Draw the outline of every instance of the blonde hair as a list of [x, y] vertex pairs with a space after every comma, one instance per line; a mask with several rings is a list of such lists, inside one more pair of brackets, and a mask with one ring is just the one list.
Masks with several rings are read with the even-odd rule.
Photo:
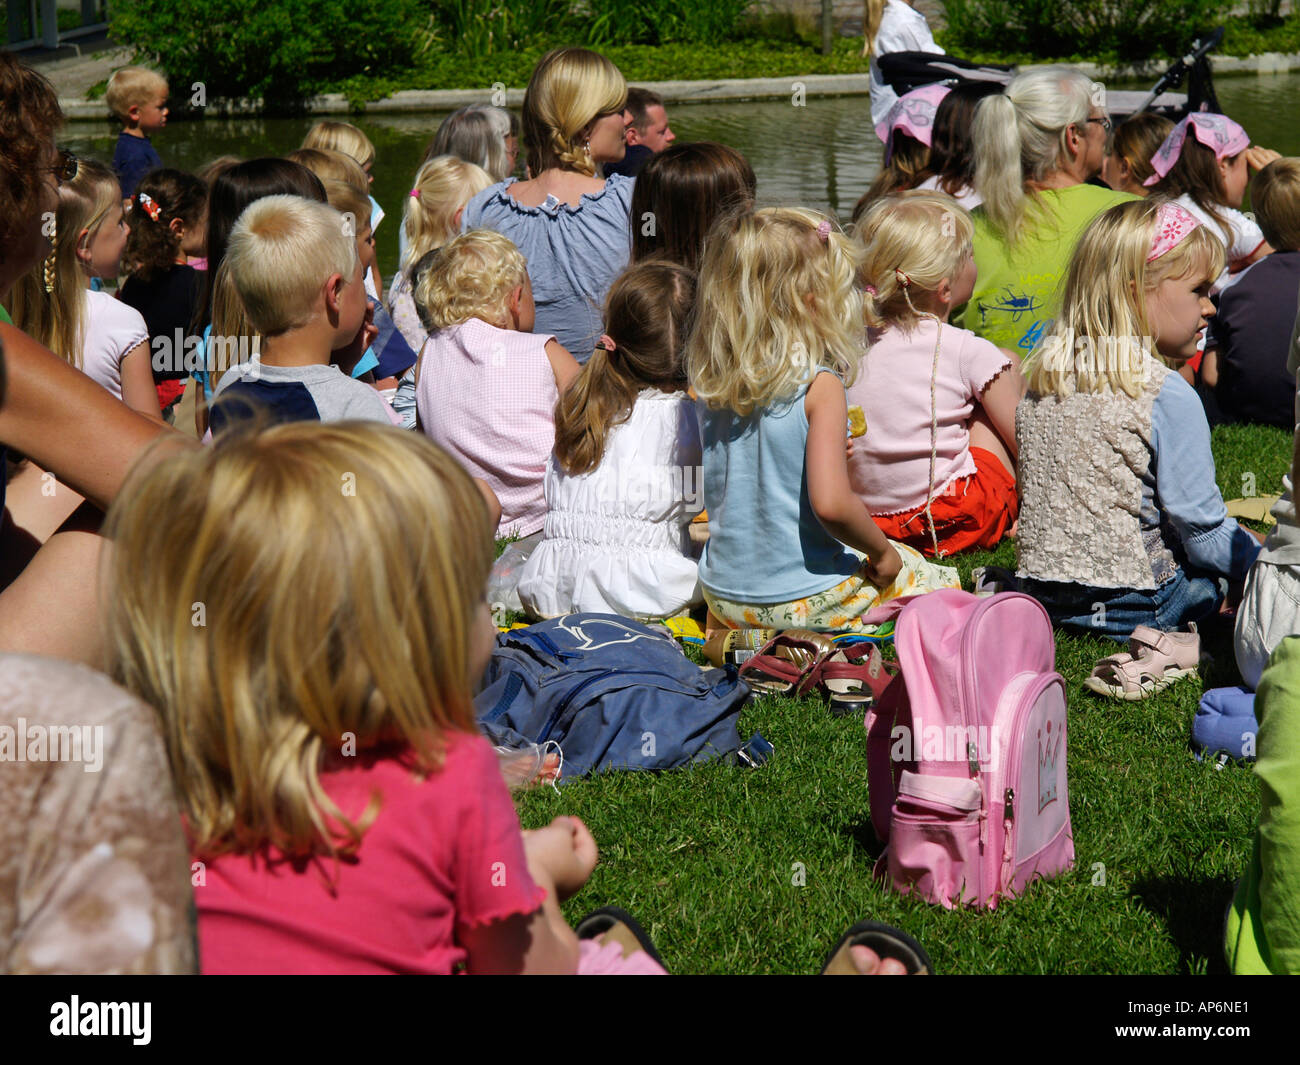
[[946, 194], [916, 190], [894, 194], [875, 203], [856, 225], [855, 235], [866, 249], [862, 275], [875, 291], [865, 293], [864, 305], [867, 324], [876, 329], [892, 323], [910, 331], [920, 319], [906, 289], [936, 291], [942, 282], [953, 279], [973, 253], [973, 226], [968, 212]]
[[158, 710], [180, 801], [198, 854], [274, 847], [291, 856], [353, 852], [382, 800], [377, 794], [362, 815], [339, 809], [321, 786], [320, 775], [350, 736], [358, 753], [388, 743], [407, 743], [424, 771], [440, 766], [446, 731], [476, 732], [469, 675], [474, 629], [492, 559], [492, 534], [483, 498], [465, 471], [423, 436], [373, 424], [297, 422], [255, 433], [232, 431], [212, 448], [188, 449], [136, 467], [111, 508], [105, 529], [115, 545], [107, 571], [107, 616], [114, 679]]
[[599, 467], [611, 429], [629, 419], [641, 389], [666, 387], [683, 391], [687, 388], [683, 356], [696, 296], [696, 275], [680, 264], [652, 259], [630, 267], [612, 283], [605, 305], [604, 325], [615, 346], [613, 352], [598, 347], [556, 406], [554, 457], [562, 470], [577, 476]]
[[146, 106], [160, 93], [166, 94], [169, 89], [167, 80], [157, 72], [143, 67], [129, 66], [115, 71], [109, 78], [105, 95], [105, 101], [111, 113], [123, 123], [127, 122], [129, 109], [133, 106]]
[[870, 55], [872, 49], [882, 21], [886, 0], [864, 0], [863, 11], [863, 33], [864, 39], [862, 55], [865, 57]]
[[375, 158], [375, 148], [367, 136], [357, 127], [349, 123], [335, 120], [322, 120], [313, 125], [305, 137], [301, 147], [305, 149], [326, 149], [336, 151], [352, 158], [364, 169], [372, 165]]
[[371, 225], [371, 207], [368, 195], [362, 190], [347, 182], [323, 177], [321, 184], [324, 189], [329, 206], [351, 220], [351, 231], [354, 238]]
[[1276, 250], [1287, 251], [1300, 250], [1300, 158], [1286, 157], [1276, 160], [1264, 167], [1252, 181], [1251, 199], [1257, 221], [1267, 242]]
[[1042, 182], [1059, 168], [1067, 152], [1068, 129], [1086, 123], [1097, 86], [1081, 73], [1061, 67], [1050, 67], [1017, 75], [1002, 94], [989, 95], [977, 104], [973, 126], [975, 157], [975, 187], [983, 199], [983, 210], [996, 229], [1011, 246], [1019, 241], [1029, 210], [1038, 208], [1038, 196], [1030, 193], [1029, 182]]
[[1063, 283], [1061, 310], [1052, 328], [1025, 361], [1025, 374], [1031, 392], [1064, 397], [1074, 393], [1122, 392], [1136, 399], [1147, 380], [1147, 359], [1156, 357], [1151, 325], [1147, 317], [1146, 296], [1165, 280], [1197, 276], [1208, 281], [1218, 277], [1224, 267], [1224, 245], [1205, 225], [1199, 225], [1172, 249], [1148, 264], [1160, 204], [1150, 199], [1126, 202], [1099, 214], [1080, 237]]
[[212, 307], [211, 330], [205, 349], [205, 368], [214, 370], [218, 376], [231, 367], [250, 360], [260, 353], [262, 334], [252, 326], [231, 277], [229, 263], [223, 260], [212, 280]]
[[92, 241], [113, 209], [122, 207], [120, 182], [109, 168], [92, 160], [79, 159], [77, 177], [60, 185], [55, 220], [56, 228], [52, 267], [53, 293], [45, 290], [45, 262], [40, 263], [20, 279], [13, 289], [10, 312], [16, 326], [78, 369], [82, 369], [89, 302], [87, 295], [88, 275], [78, 256], [84, 230], [86, 241]]
[[354, 158], [340, 151], [318, 148], [301, 148], [285, 155], [286, 160], [298, 163], [312, 172], [323, 182], [327, 180], [342, 181], [355, 187], [368, 197], [369, 179], [363, 168]]
[[[710, 231], [701, 261], [695, 325], [685, 353], [689, 377], [698, 397], [712, 408], [727, 408], [742, 416], [794, 396], [822, 366], [832, 368], [849, 384], [855, 377], [865, 344], [862, 296], [857, 284], [863, 250], [821, 214], [802, 208], [767, 208], [724, 216]], [[830, 229], [824, 242], [818, 231], [823, 224]]]
[[575, 47], [555, 49], [543, 56], [534, 70], [527, 87], [523, 104], [523, 133], [526, 144], [528, 170], [534, 178], [547, 169], [557, 168], [594, 176], [597, 171], [584, 142], [579, 140], [585, 130], [597, 117], [623, 111], [628, 88], [623, 75], [611, 61], [598, 53]]
[[443, 245], [457, 235], [455, 216], [474, 196], [492, 185], [494, 180], [483, 168], [452, 155], [440, 155], [423, 163], [416, 175], [411, 193], [407, 196], [403, 224], [408, 243], [407, 255], [402, 265], [407, 268], [429, 252]]
[[423, 311], [431, 332], [477, 318], [495, 326], [503, 326], [508, 319], [508, 303], [511, 291], [528, 281], [526, 261], [523, 255], [507, 237], [490, 230], [478, 229], [459, 235], [441, 248], [419, 277], [414, 295], [415, 301]]
[[263, 336], [273, 336], [300, 327], [311, 320], [315, 302], [327, 278], [338, 272], [349, 284], [355, 276], [358, 260], [354, 234], [347, 233], [345, 220], [331, 207], [295, 196], [275, 195], [256, 200], [245, 209], [232, 229], [224, 262], [250, 324]]

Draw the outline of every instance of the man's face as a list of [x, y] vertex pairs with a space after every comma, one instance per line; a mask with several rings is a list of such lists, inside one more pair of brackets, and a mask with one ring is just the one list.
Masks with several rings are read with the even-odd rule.
[[646, 127], [642, 132], [633, 125], [628, 125], [626, 133], [627, 143], [631, 145], [642, 145], [657, 153], [669, 147], [675, 140], [676, 136], [669, 126], [665, 108], [660, 105], [649, 105], [646, 110]]

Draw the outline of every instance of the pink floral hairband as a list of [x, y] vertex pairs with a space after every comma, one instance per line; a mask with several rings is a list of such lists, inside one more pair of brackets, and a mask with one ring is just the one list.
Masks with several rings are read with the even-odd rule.
[[1184, 240], [1202, 222], [1176, 202], [1165, 202], [1159, 206], [1156, 216], [1156, 223], [1151, 245], [1146, 261], [1149, 264], [1170, 251]]

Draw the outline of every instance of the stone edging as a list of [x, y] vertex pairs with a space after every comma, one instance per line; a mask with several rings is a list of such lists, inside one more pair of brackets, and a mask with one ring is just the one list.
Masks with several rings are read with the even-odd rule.
[[[684, 103], [729, 100], [791, 98], [802, 85], [805, 97], [869, 94], [869, 82], [866, 70], [858, 74], [810, 75], [799, 77], [650, 82], [636, 82], [661, 94], [667, 102]], [[453, 110], [472, 103], [490, 103], [493, 91], [490, 86], [477, 90], [402, 90], [385, 99], [365, 104], [365, 114], [409, 113]], [[1214, 57], [1214, 75], [1266, 74], [1300, 70], [1300, 54], [1268, 53], [1249, 57]], [[1060, 64], [1082, 72], [1093, 79], [1148, 78], [1153, 81], [1167, 67], [1108, 69], [1096, 63]], [[100, 119], [106, 116], [103, 100], [66, 99], [59, 102], [68, 119]], [[348, 114], [352, 108], [343, 94], [324, 94], [307, 102], [307, 111], [312, 114]], [[255, 115], [260, 109], [256, 101], [214, 112], [218, 114]], [[506, 89], [504, 105], [508, 107], [520, 108], [523, 98], [523, 89]], [[1021, 70], [1037, 69], [1051, 64], [1022, 65]]]

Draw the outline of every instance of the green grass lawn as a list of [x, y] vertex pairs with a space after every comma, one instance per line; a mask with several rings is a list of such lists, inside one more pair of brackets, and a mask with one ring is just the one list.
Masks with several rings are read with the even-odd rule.
[[[1057, 668], [1067, 681], [1069, 705], [1068, 768], [1076, 869], [993, 911], [948, 911], [897, 895], [871, 875], [879, 848], [870, 826], [864, 734], [861, 720], [833, 718], [817, 699], [753, 701], [740, 718], [744, 737], [757, 730], [775, 744], [775, 756], [761, 769], [706, 765], [659, 774], [617, 772], [528, 793], [518, 799], [524, 827], [539, 827], [557, 814], [576, 814], [588, 824], [601, 847], [601, 860], [587, 887], [565, 906], [571, 920], [600, 905], [619, 905], [639, 918], [675, 973], [813, 973], [840, 932], [864, 916], [898, 925], [922, 941], [941, 973], [1210, 973], [1223, 971], [1221, 932], [1224, 910], [1246, 861], [1259, 804], [1250, 767], [1195, 762], [1187, 741], [1203, 682], [1188, 679], [1149, 701], [1129, 704], [1095, 697], [1081, 686], [1096, 659], [1115, 650], [1114, 643], [1057, 634]], [[1224, 427], [1213, 434], [1219, 483], [1227, 498], [1242, 495], [1243, 476], [1253, 474], [1259, 495], [1279, 492], [1292, 444], [1284, 432], [1256, 427]], [[1203, 672], [1205, 687], [1237, 683], [1230, 629], [1222, 627], [1203, 642], [1215, 662]], [[1014, 544], [1005, 541], [995, 552], [974, 553], [957, 560], [966, 586], [975, 564], [1015, 565]]]

